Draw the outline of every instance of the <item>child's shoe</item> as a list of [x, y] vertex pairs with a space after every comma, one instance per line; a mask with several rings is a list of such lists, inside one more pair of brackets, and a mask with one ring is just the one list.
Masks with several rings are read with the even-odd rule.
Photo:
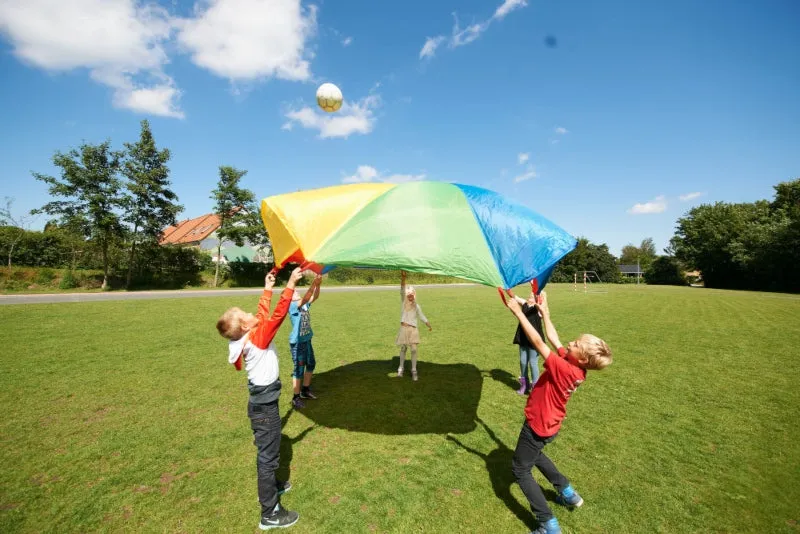
[[569, 485], [561, 491], [557, 499], [557, 503], [570, 507], [580, 507], [584, 501], [571, 485]]
[[404, 369], [401, 367], [402, 368], [398, 368], [397, 373], [397, 377], [399, 378], [403, 377]]
[[560, 526], [556, 518], [554, 517], [547, 521], [539, 524], [538, 528], [529, 534], [561, 534]]
[[520, 383], [520, 387], [518, 391], [516, 392], [520, 395], [524, 395], [527, 393], [528, 389], [528, 382], [526, 377], [518, 377], [519, 383]]
[[277, 492], [279, 496], [290, 491], [292, 487], [292, 485], [290, 481], [276, 481]]
[[303, 386], [301, 389], [300, 397], [303, 399], [317, 399], [317, 397], [311, 390], [310, 386]]
[[301, 398], [299, 394], [295, 396], [294, 396], [292, 400], [292, 406], [296, 409], [301, 409], [305, 407], [305, 404]]
[[260, 530], [266, 530], [276, 528], [283, 528], [291, 526], [297, 522], [299, 518], [299, 514], [296, 512], [287, 510], [278, 503], [274, 512], [269, 517], [262, 517], [259, 526]]
[[412, 380], [414, 381], [418, 381], [418, 375], [417, 370], [412, 370]]

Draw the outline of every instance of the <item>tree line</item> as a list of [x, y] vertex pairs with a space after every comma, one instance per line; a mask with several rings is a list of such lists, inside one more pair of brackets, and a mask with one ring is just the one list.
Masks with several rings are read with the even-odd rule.
[[[52, 162], [60, 171], [58, 177], [36, 172], [32, 173], [35, 179], [47, 184], [52, 200], [32, 211], [32, 215], [44, 214], [55, 217], [46, 224], [43, 232], [28, 232], [29, 217], [13, 217], [12, 200], [7, 198], [5, 207], [0, 208], [0, 244], [4, 249], [10, 271], [13, 262], [23, 265], [75, 268], [101, 268], [103, 273], [102, 289], [108, 288], [110, 275], [124, 273], [124, 287], [130, 288], [135, 278], [144, 285], [156, 285], [170, 274], [179, 278], [197, 279], [199, 272], [211, 266], [211, 257], [198, 250], [181, 247], [166, 247], [159, 244], [165, 228], [177, 224], [177, 217], [184, 209], [171, 187], [169, 163], [171, 156], [170, 150], [157, 148], [148, 120], [142, 120], [139, 139], [134, 143], [124, 143], [124, 150], [113, 150], [109, 140], [99, 144], [84, 143], [66, 152], [55, 151]], [[258, 206], [253, 192], [240, 186], [240, 181], [247, 171], [220, 165], [218, 187], [211, 192], [215, 213], [219, 218], [217, 258], [221, 256], [222, 244], [229, 241], [240, 247], [247, 243], [257, 246], [267, 245], [268, 238], [260, 221]], [[219, 284], [220, 268], [217, 261], [214, 285]]]

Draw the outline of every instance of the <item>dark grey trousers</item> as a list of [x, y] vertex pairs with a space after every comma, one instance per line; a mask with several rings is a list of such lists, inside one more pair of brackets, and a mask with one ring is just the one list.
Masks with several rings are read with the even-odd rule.
[[512, 471], [535, 516], [541, 524], [554, 517], [548, 505], [542, 489], [532, 476], [531, 470], [535, 465], [559, 493], [570, 484], [568, 479], [560, 473], [554, 464], [542, 451], [545, 445], [553, 441], [557, 434], [544, 438], [537, 435], [530, 427], [526, 419], [522, 427], [512, 462]]
[[258, 493], [262, 517], [267, 517], [271, 516], [278, 502], [278, 491], [276, 483], [276, 472], [279, 466], [281, 433], [281, 421], [279, 413], [278, 401], [268, 404], [248, 404], [248, 412], [254, 436], [254, 443], [257, 449], [257, 471]]

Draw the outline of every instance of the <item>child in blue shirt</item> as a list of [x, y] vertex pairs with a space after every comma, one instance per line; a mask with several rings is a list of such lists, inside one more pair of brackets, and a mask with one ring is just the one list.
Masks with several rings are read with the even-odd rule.
[[292, 327], [289, 340], [293, 364], [293, 397], [292, 406], [297, 409], [305, 407], [302, 399], [317, 399], [310, 387], [314, 369], [316, 364], [314, 352], [311, 340], [313, 336], [310, 319], [310, 305], [318, 299], [322, 279], [321, 275], [317, 275], [302, 299], [296, 289], [293, 295], [289, 310]]

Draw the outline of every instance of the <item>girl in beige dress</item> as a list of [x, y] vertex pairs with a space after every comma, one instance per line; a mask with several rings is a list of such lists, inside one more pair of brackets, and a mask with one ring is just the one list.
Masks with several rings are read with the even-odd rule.
[[417, 323], [417, 317], [428, 327], [429, 331], [432, 330], [431, 324], [425, 316], [420, 306], [416, 300], [416, 292], [412, 286], [406, 286], [406, 272], [401, 270], [401, 325], [395, 342], [400, 348], [400, 361], [397, 373], [398, 378], [404, 375], [404, 364], [407, 350], [410, 346], [412, 363], [411, 373], [413, 382], [418, 380], [417, 366], [418, 346], [420, 339]]

